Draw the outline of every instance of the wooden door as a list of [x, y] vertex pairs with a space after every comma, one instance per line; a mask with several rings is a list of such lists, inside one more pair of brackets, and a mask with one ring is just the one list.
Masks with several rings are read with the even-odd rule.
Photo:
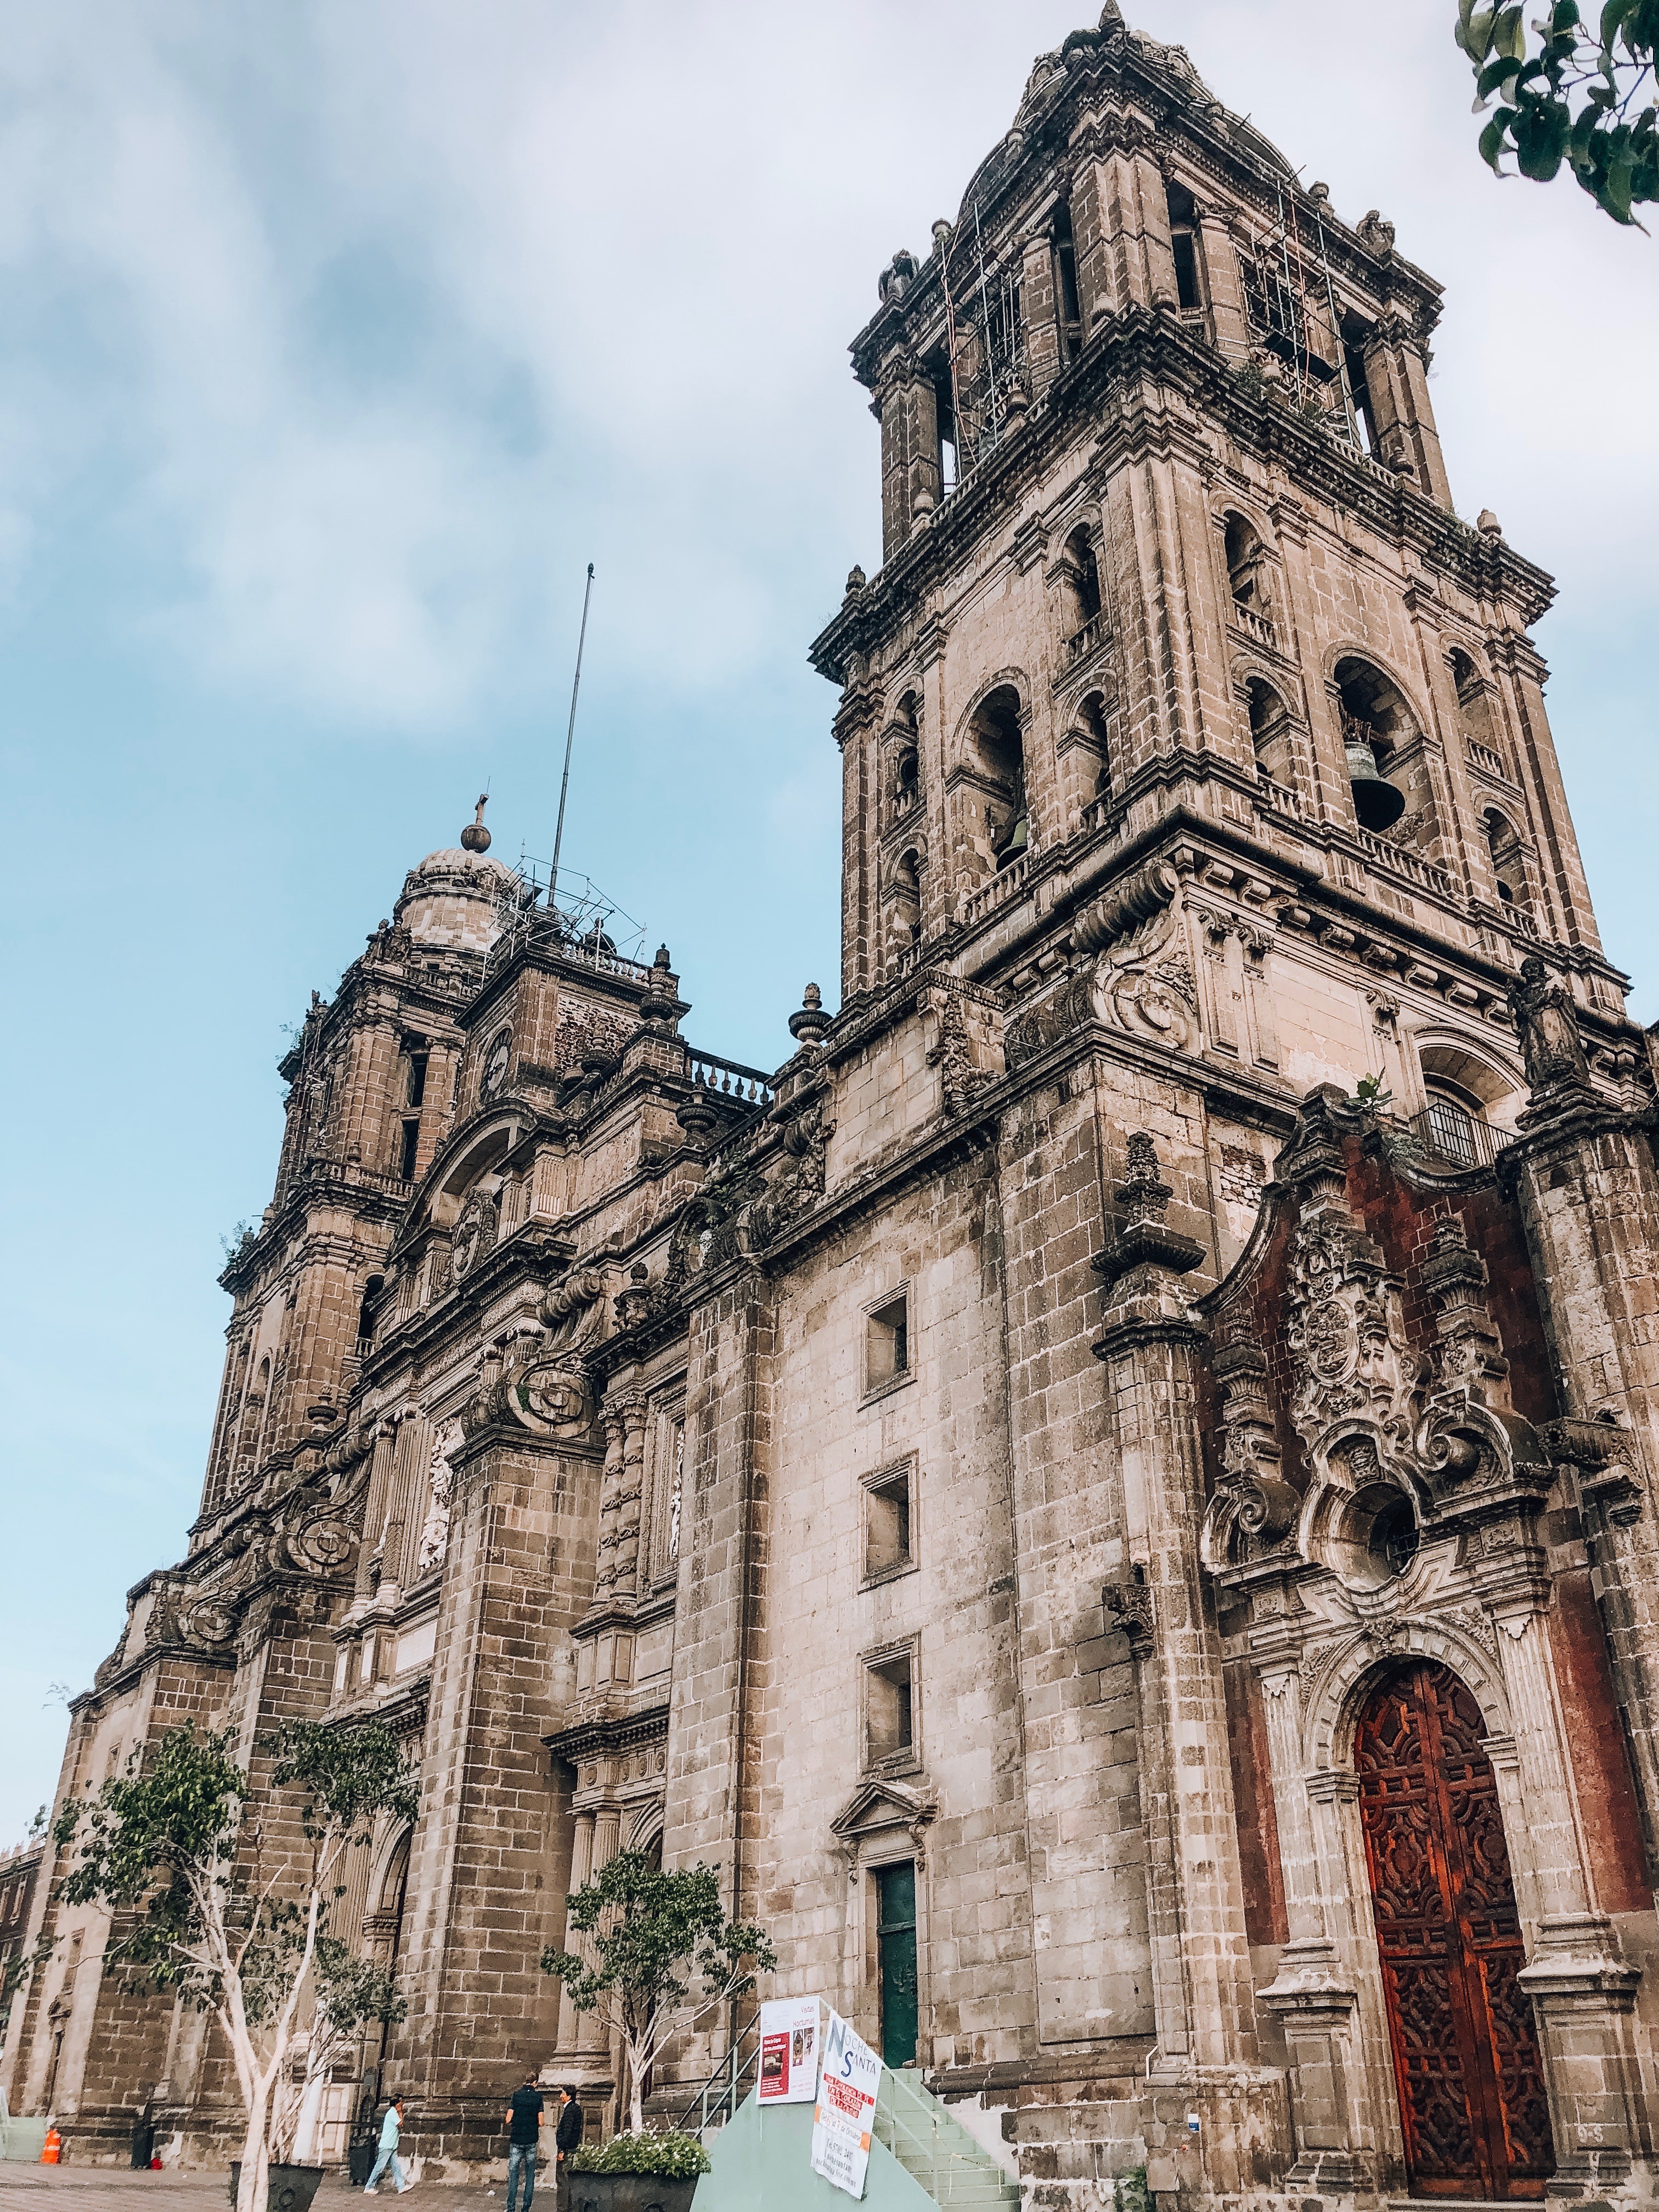
[[1355, 1752], [1371, 1889], [1411, 2191], [1419, 2196], [1492, 2199], [1540, 2197], [1555, 2160], [1532, 2007], [1517, 1978], [1525, 1959], [1493, 1771], [1483, 1748], [1484, 1721], [1472, 1694], [1447, 1668], [1418, 1662], [1384, 1681], [1361, 1718]]
[[919, 2025], [915, 1866], [908, 1862], [878, 1869], [876, 1877], [878, 1900], [878, 1938], [879, 1960], [882, 2054], [884, 2064], [896, 2069], [910, 2063], [915, 2058]]

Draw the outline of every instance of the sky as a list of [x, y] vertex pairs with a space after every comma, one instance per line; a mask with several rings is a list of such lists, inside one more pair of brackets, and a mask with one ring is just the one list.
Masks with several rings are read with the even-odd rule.
[[[228, 1316], [220, 1240], [267, 1201], [281, 1129], [278, 1059], [313, 987], [328, 994], [423, 852], [452, 843], [487, 785], [497, 856], [550, 852], [584, 566], [597, 565], [564, 854], [675, 955], [694, 1042], [771, 1067], [809, 976], [836, 998], [839, 788], [830, 691], [804, 657], [854, 564], [879, 566], [878, 436], [845, 357], [895, 247], [918, 252], [1012, 118], [1032, 58], [1090, 17], [1082, 0], [852, 0], [809, 10], [736, 0], [546, 0], [0, 3], [0, 766], [15, 844], [1, 876], [9, 1074], [0, 1086], [0, 1847], [53, 1791], [71, 1695], [115, 1642], [131, 1583], [179, 1557], [198, 1494]], [[1616, 229], [1574, 186], [1497, 183], [1480, 163], [1452, 0], [1346, 8], [1316, 0], [1137, 0], [1131, 20], [1185, 46], [1215, 94], [1262, 129], [1350, 222], [1380, 207], [1404, 252], [1448, 286], [1431, 387], [1460, 512], [1495, 509], [1511, 543], [1558, 575], [1562, 597], [1540, 626], [1553, 720], [1609, 953], [1633, 975], [1632, 1012], [1659, 1018], [1649, 881], [1659, 815], [1653, 736], [1659, 263], [1647, 237]]]

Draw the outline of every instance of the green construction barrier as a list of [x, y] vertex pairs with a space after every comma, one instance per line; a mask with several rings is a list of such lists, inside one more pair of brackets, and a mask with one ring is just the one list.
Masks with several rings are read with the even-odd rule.
[[[707, 2142], [713, 2169], [697, 2186], [693, 2212], [847, 2212], [854, 2200], [812, 2171], [810, 2160], [814, 2107], [810, 2104], [781, 2105], [762, 2109], [752, 2092], [729, 2122]], [[872, 2141], [863, 2202], [880, 2212], [933, 2212], [935, 2203], [879, 2141]]]
[[[945, 2208], [945, 2212], [1017, 2212], [1020, 2189], [915, 2074], [883, 2069], [863, 2202], [881, 2212], [921, 2212], [921, 2208]], [[752, 2091], [728, 2124], [706, 2139], [713, 2169], [699, 2185], [693, 2212], [847, 2212], [853, 2200], [814, 2172], [809, 2162], [814, 2106], [807, 2103], [761, 2108]]]

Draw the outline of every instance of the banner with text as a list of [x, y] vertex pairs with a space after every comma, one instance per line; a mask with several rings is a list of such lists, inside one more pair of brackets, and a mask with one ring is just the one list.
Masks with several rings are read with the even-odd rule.
[[811, 2162], [813, 2171], [854, 2198], [862, 2198], [872, 2139], [871, 2130], [882, 2069], [880, 2058], [832, 2008], [828, 2015], [811, 2142]]
[[819, 2053], [820, 2000], [817, 1996], [773, 2001], [762, 2004], [759, 2014], [760, 2055], [758, 2096], [762, 2105], [811, 2102], [816, 2095]]

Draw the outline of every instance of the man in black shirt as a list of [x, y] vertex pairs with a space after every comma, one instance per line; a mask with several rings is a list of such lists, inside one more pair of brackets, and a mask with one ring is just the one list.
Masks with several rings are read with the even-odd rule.
[[570, 2175], [569, 2156], [581, 2143], [584, 2124], [583, 2112], [574, 2087], [567, 2086], [561, 2090], [561, 2101], [556, 2131], [556, 2204], [561, 2212], [568, 2212]]
[[506, 2212], [516, 2212], [522, 2180], [522, 2212], [528, 2212], [533, 2197], [539, 2136], [544, 2102], [532, 2072], [513, 2094], [504, 2120], [509, 2130], [508, 2166]]

